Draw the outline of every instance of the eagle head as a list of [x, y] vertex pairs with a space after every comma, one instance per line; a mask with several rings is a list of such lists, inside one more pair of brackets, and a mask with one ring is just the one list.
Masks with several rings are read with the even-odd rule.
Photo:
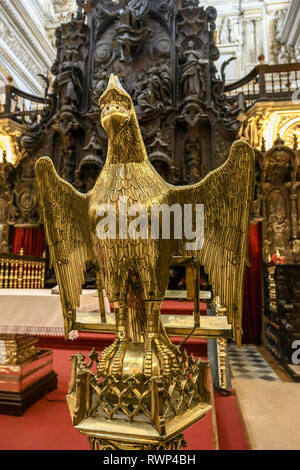
[[117, 75], [111, 74], [107, 87], [99, 100], [99, 104], [101, 111], [101, 123], [107, 134], [110, 141], [114, 143], [118, 137], [129, 124], [133, 107], [133, 105], [130, 97], [121, 84]]

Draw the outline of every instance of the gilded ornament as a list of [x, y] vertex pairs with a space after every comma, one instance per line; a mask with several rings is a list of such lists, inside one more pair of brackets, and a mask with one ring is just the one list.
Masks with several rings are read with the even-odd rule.
[[[96, 258], [100, 269], [102, 283], [109, 299], [113, 303], [116, 322], [114, 342], [97, 358], [93, 352], [89, 365], [81, 354], [73, 356], [72, 377], [67, 398], [74, 426], [90, 437], [93, 448], [101, 448], [104, 438], [105, 446], [117, 447], [115, 441], [129, 446], [138, 442], [156, 448], [160, 442], [167, 448], [181, 442], [180, 432], [197, 420], [210, 409], [208, 394], [206, 390], [206, 363], [186, 357], [170, 340], [161, 319], [161, 305], [168, 285], [169, 267], [179, 250], [183, 259], [193, 258], [204, 267], [221, 306], [225, 309], [236, 342], [241, 345], [241, 321], [244, 266], [247, 262], [248, 234], [254, 184], [254, 155], [250, 146], [243, 140], [234, 143], [227, 161], [201, 181], [190, 186], [176, 187], [165, 182], [151, 164], [148, 158], [131, 98], [120, 84], [118, 77], [111, 74], [107, 88], [99, 100], [102, 125], [108, 136], [108, 149], [106, 161], [93, 189], [83, 195], [58, 176], [50, 158], [41, 158], [36, 165], [36, 176], [47, 239], [59, 286], [64, 317], [66, 338], [76, 322], [76, 308], [79, 304], [86, 262]], [[151, 238], [151, 227], [147, 226], [147, 235], [134, 238], [122, 236], [119, 224], [116, 237], [100, 237], [98, 227], [100, 221], [99, 206], [105, 204], [114, 208], [118, 222], [122, 216], [119, 201], [125, 197], [129, 207], [137, 203], [147, 208], [146, 215], [149, 219], [152, 205], [192, 205], [194, 211], [197, 204], [204, 204], [204, 242], [201, 248], [191, 251], [186, 250], [185, 239], [176, 240], [174, 233], [168, 238]], [[110, 443], [102, 425], [110, 421], [115, 437]], [[134, 437], [141, 421], [144, 432]], [[121, 428], [124, 424], [130, 437], [125, 438]], [[176, 424], [176, 434], [169, 431]], [[96, 421], [102, 430], [95, 431]], [[179, 439], [172, 443], [173, 436]]]

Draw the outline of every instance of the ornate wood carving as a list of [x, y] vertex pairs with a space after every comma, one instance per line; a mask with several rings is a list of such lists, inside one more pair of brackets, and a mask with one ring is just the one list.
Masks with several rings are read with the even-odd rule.
[[38, 195], [35, 183], [34, 170], [34, 165], [37, 159], [29, 156], [27, 156], [22, 159], [17, 168], [10, 168], [10, 172], [9, 177], [12, 183], [12, 190], [7, 222], [11, 225], [23, 225], [32, 226], [39, 225], [40, 219], [38, 204]]
[[292, 344], [294, 340], [299, 340], [300, 336], [300, 266], [296, 265], [284, 264], [286, 265], [270, 266], [267, 268], [268, 278], [268, 287], [265, 292], [266, 293], [265, 324], [265, 331], [267, 346], [283, 363], [290, 364], [293, 351]]
[[51, 71], [55, 78], [52, 85], [52, 92], [45, 95], [46, 109], [43, 119], [33, 120], [27, 133], [21, 140], [23, 152], [28, 155], [50, 155], [61, 176], [83, 191], [90, 189], [105, 160], [107, 141], [99, 119], [98, 99], [104, 90], [111, 72], [116, 73], [133, 98], [146, 146], [152, 162], [166, 180], [176, 184], [196, 182], [223, 161], [235, 134], [231, 107], [224, 94], [224, 80], [217, 78], [214, 62], [220, 56], [214, 42], [216, 11], [213, 7], [204, 8], [198, 6], [198, 2], [169, 0], [158, 2], [154, 0], [128, 0], [116, 3], [111, 0], [97, 1], [86, 3], [78, 1], [78, 12], [69, 23], [62, 24], [56, 31], [56, 41], [57, 55]]
[[9, 169], [9, 165], [6, 160], [6, 155], [4, 154], [3, 162], [0, 165], [0, 253], [8, 253], [9, 249], [8, 242], [8, 221], [9, 211], [12, 200], [11, 192], [11, 188], [7, 178]]
[[288, 263], [296, 263], [300, 261], [300, 197], [300, 183], [299, 174], [300, 152], [285, 146], [283, 141], [279, 137], [275, 142], [273, 147], [267, 151], [256, 151], [256, 197], [254, 205], [254, 221], [258, 221], [262, 220], [263, 238], [263, 256], [266, 263], [274, 255], [279, 252], [281, 257]]

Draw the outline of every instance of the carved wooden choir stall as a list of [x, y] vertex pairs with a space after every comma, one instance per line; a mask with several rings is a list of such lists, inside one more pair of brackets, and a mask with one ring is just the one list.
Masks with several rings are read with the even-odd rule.
[[267, 151], [256, 151], [257, 163], [257, 195], [255, 207], [255, 217], [262, 220], [264, 287], [265, 292], [264, 307], [264, 333], [266, 341], [266, 346], [285, 367], [295, 380], [300, 380], [299, 371], [292, 362], [293, 342], [299, 340], [300, 336], [299, 298], [300, 260], [300, 181], [299, 174], [300, 152], [297, 148], [297, 141], [294, 142], [294, 149], [285, 146], [282, 139], [277, 138], [272, 148]]

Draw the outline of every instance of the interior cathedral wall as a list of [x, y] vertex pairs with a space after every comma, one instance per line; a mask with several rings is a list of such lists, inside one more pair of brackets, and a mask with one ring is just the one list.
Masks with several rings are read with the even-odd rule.
[[[205, 8], [209, 5], [214, 6], [218, 11], [217, 24], [217, 45], [220, 51], [220, 57], [217, 62], [218, 71], [223, 62], [231, 57], [236, 57], [235, 61], [231, 62], [226, 69], [226, 82], [234, 81], [246, 75], [258, 62], [258, 57], [263, 54], [265, 58], [265, 62], [271, 64], [299, 60], [299, 31], [292, 20], [299, 15], [300, 8], [298, 0], [267, 0], [263, 2], [250, 0], [234, 0], [227, 2], [220, 0], [204, 0], [198, 3]], [[16, 87], [34, 94], [42, 94], [43, 86], [43, 81], [37, 74], [47, 75], [55, 56], [54, 46], [55, 40], [55, 29], [62, 22], [67, 21], [76, 8], [76, 0], [2, 0], [0, 6], [0, 85], [6, 82], [6, 76], [12, 76]]]

